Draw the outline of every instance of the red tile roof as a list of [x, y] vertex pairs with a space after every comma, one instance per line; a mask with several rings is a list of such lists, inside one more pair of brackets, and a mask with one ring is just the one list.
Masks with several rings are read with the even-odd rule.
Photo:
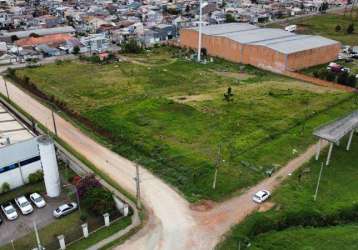
[[54, 35], [49, 35], [38, 37], [31, 37], [17, 40], [16, 43], [17, 46], [26, 47], [36, 46], [41, 44], [54, 45], [58, 45], [74, 38], [71, 35], [67, 34], [52, 34]]

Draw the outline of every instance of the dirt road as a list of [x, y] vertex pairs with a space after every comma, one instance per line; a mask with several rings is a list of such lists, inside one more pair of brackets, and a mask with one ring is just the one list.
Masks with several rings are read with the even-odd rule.
[[[154, 249], [171, 250], [187, 250], [191, 249], [200, 250], [213, 249], [220, 240], [223, 234], [228, 231], [231, 227], [241, 221], [249, 214], [260, 207], [251, 201], [252, 194], [261, 189], [273, 190], [287, 177], [315, 154], [315, 150], [312, 145], [305, 153], [290, 162], [271, 177], [263, 181], [243, 194], [222, 203], [213, 206], [209, 211], [201, 212], [192, 210], [189, 205], [176, 191], [142, 167], [140, 168], [141, 176], [142, 199], [149, 212], [149, 220], [146, 226], [134, 236], [115, 249], [136, 250], [150, 250]], [[135, 165], [131, 162], [94, 141], [68, 122], [56, 114], [55, 117], [58, 134], [63, 140], [74, 148], [120, 185], [131, 193], [135, 195], [135, 183], [133, 179], [135, 175]], [[31, 97], [13, 84], [7, 82], [10, 99], [44, 125], [53, 131], [53, 124], [50, 110]], [[0, 82], [0, 92], [6, 96], [5, 83], [1, 77]]]

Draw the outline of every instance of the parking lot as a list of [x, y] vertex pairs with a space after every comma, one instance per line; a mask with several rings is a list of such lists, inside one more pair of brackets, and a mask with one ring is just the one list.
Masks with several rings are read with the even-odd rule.
[[47, 203], [46, 207], [39, 209], [33, 205], [34, 209], [33, 213], [29, 215], [22, 215], [20, 211], [13, 200], [12, 203], [16, 209], [19, 216], [16, 220], [12, 221], [7, 220], [4, 215], [1, 210], [1, 218], [3, 222], [0, 226], [0, 246], [8, 244], [11, 240], [15, 240], [24, 236], [34, 230], [33, 225], [33, 221], [35, 221], [39, 229], [53, 222], [55, 219], [53, 216], [53, 210], [60, 205], [69, 201], [66, 195], [62, 194], [60, 197], [51, 199], [44, 197]]

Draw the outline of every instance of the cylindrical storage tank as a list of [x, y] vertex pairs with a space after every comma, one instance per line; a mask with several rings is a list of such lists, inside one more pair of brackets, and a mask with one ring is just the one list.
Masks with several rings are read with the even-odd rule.
[[60, 180], [59, 172], [54, 144], [51, 138], [47, 136], [41, 136], [36, 140], [38, 141], [39, 149], [44, 176], [44, 180], [47, 193], [48, 197], [58, 197], [61, 191]]

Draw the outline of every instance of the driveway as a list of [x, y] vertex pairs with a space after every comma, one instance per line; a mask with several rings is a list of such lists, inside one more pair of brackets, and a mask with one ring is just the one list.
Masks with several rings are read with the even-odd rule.
[[[199, 212], [191, 209], [188, 202], [183, 198], [171, 187], [142, 167], [140, 167], [142, 199], [149, 213], [149, 220], [145, 227], [124, 243], [116, 248], [126, 250], [150, 250], [154, 249], [175, 250], [204, 250], [213, 249], [227, 231], [234, 225], [238, 223], [251, 213], [258, 209], [259, 205], [252, 202], [251, 197], [257, 190], [264, 189], [273, 190], [294, 171], [311, 158], [316, 153], [312, 145], [305, 153], [290, 162], [271, 177], [266, 179], [250, 189], [243, 194], [216, 205], [210, 211]], [[95, 165], [101, 171], [129, 192], [135, 195], [135, 183], [133, 179], [136, 175], [134, 163], [113, 152], [90, 138], [66, 120], [55, 114], [58, 136]], [[53, 132], [54, 128], [50, 110], [46, 107], [10, 82], [7, 82], [9, 94], [12, 101]], [[0, 78], [0, 92], [6, 95], [5, 82]]]
[[3, 222], [0, 226], [0, 246], [8, 244], [11, 240], [15, 240], [24, 236], [29, 233], [34, 231], [33, 224], [34, 220], [36, 222], [38, 229], [42, 228], [47, 225], [51, 223], [55, 220], [53, 216], [53, 210], [68, 200], [66, 195], [62, 194], [59, 198], [51, 198], [51, 199], [44, 197], [47, 203], [46, 207], [39, 209], [34, 206], [34, 212], [29, 215], [23, 216], [20, 211], [16, 206], [14, 201], [12, 203], [17, 210], [19, 217], [14, 221], [10, 221], [6, 219], [3, 213], [1, 213], [1, 217]]

